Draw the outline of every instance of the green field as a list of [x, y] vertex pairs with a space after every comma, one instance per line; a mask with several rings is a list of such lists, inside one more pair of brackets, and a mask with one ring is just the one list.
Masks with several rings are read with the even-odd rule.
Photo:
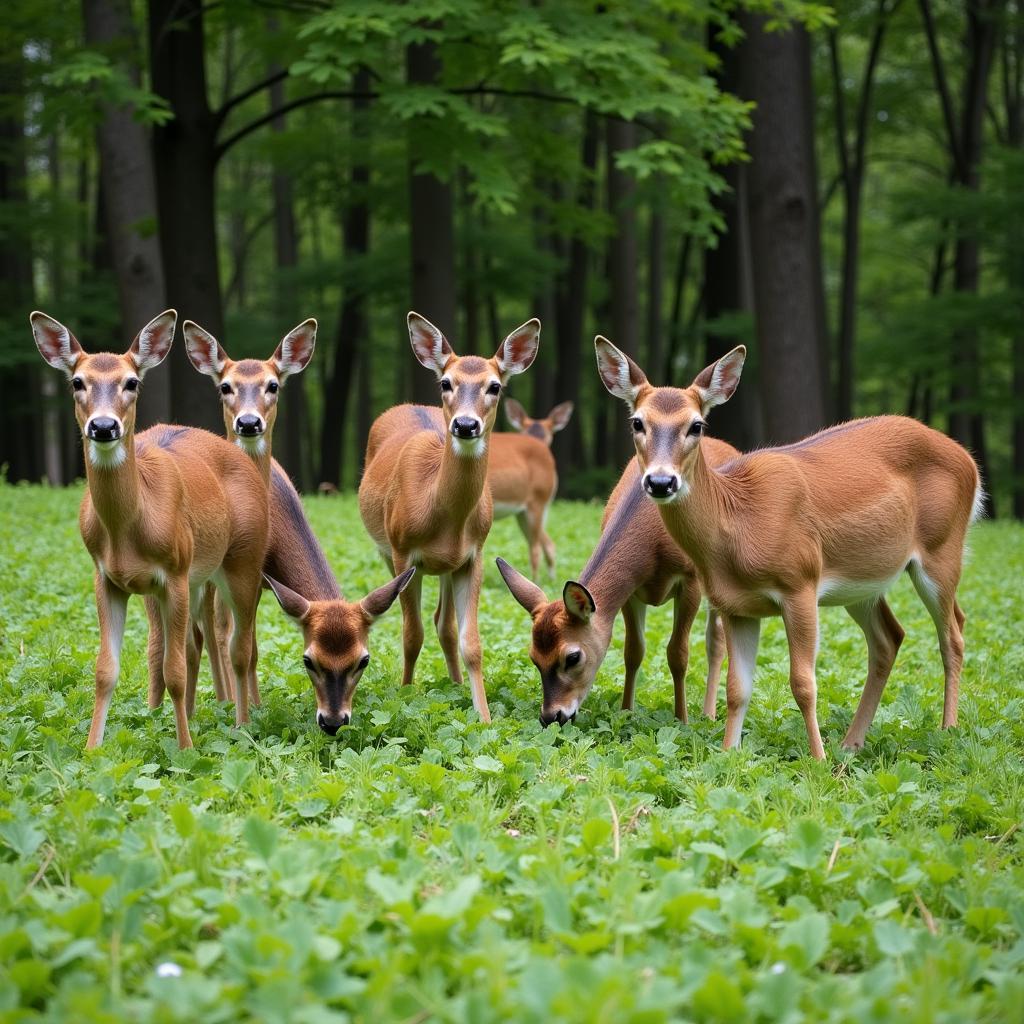
[[[688, 679], [689, 727], [673, 720], [671, 682], [662, 651], [671, 623], [667, 607], [648, 617], [648, 663], [638, 686], [636, 713], [621, 713], [621, 631], [575, 726], [540, 730], [539, 681], [526, 655], [529, 619], [506, 591], [492, 563], [496, 554], [524, 566], [526, 544], [508, 520], [492, 532], [481, 612], [492, 725], [478, 723], [466, 689], [447, 680], [436, 638], [429, 632], [414, 688], [401, 689], [398, 606], [375, 629], [371, 664], [357, 693], [354, 724], [330, 740], [318, 731], [298, 633], [266, 596], [259, 627], [263, 703], [244, 732], [213, 698], [205, 664], [190, 751], [177, 751], [169, 703], [151, 713], [145, 703], [145, 621], [140, 601], [131, 602], [121, 677], [102, 750], [85, 753], [97, 641], [89, 562], [76, 529], [79, 492], [1, 486], [0, 584], [0, 1020], [293, 1021], [795, 1021], [1024, 1021], [1024, 652], [1024, 530], [996, 523], [975, 528], [960, 598], [969, 620], [959, 731], [943, 734], [941, 670], [932, 626], [907, 580], [895, 588], [892, 605], [909, 632], [864, 751], [854, 758], [837, 750], [860, 693], [867, 655], [858, 627], [839, 609], [823, 612], [818, 710], [829, 759], [815, 764], [787, 684], [784, 634], [776, 620], [765, 631], [742, 751], [721, 752], [722, 725], [699, 718], [705, 651], [698, 627]], [[386, 579], [349, 498], [309, 500], [310, 515], [348, 597], [358, 597]], [[564, 503], [549, 520], [564, 574], [579, 571], [598, 533], [600, 506]]]

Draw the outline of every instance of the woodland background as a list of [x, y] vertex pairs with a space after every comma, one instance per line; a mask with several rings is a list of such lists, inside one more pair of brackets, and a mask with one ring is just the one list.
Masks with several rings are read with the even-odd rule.
[[[703, 365], [742, 340], [752, 351], [737, 398], [714, 413], [712, 431], [744, 447], [793, 440], [840, 418], [882, 412], [906, 412], [949, 432], [975, 453], [991, 493], [991, 515], [1024, 517], [1024, 13], [1016, 0], [840, 0], [835, 4], [717, 0], [352, 2], [348, 0], [82, 0], [7, 0], [0, 15], [0, 458], [9, 479], [67, 482], [82, 474], [80, 444], [62, 381], [38, 359], [26, 318], [38, 306], [68, 324], [88, 350], [124, 349], [139, 326], [168, 305], [215, 333], [232, 357], [269, 356], [283, 332], [311, 314], [320, 320], [317, 355], [307, 373], [288, 382], [274, 450], [304, 490], [325, 481], [354, 486], [371, 418], [396, 400], [436, 401], [436, 384], [409, 353], [403, 315], [413, 307], [444, 328], [457, 351], [490, 354], [511, 327], [536, 314], [544, 323], [539, 363], [513, 389], [534, 416], [574, 399], [578, 413], [555, 441], [564, 497], [604, 496], [629, 451], [628, 431], [593, 370], [592, 335], [599, 331], [636, 356], [654, 381], [686, 384]], [[180, 339], [167, 363], [147, 377], [140, 413], [145, 422], [170, 419], [222, 429], [215, 390], [189, 366]]]

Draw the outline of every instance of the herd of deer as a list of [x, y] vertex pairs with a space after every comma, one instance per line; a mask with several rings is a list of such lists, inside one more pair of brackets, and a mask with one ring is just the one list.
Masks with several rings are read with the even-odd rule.
[[[460, 683], [464, 663], [478, 715], [490, 721], [477, 620], [485, 542], [495, 515], [516, 514], [528, 542], [534, 578], [543, 557], [552, 572], [556, 552], [544, 524], [558, 482], [550, 441], [573, 413], [568, 402], [537, 421], [507, 399], [516, 434], [493, 432], [499, 400], [510, 378], [527, 370], [538, 351], [541, 324], [532, 319], [507, 336], [491, 359], [456, 355], [440, 330], [415, 312], [407, 318], [415, 358], [438, 377], [441, 407], [399, 405], [379, 416], [370, 433], [358, 502], [363, 521], [394, 578], [356, 603], [345, 600], [290, 481], [271, 453], [279, 390], [313, 355], [317, 321], [307, 320], [284, 337], [270, 359], [232, 361], [215, 338], [190, 320], [182, 328], [190, 360], [217, 384], [229, 441], [187, 426], [159, 425], [135, 435], [136, 404], [141, 380], [170, 351], [178, 315], [170, 309], [146, 324], [124, 355], [86, 353], [68, 329], [40, 311], [30, 316], [35, 341], [46, 362], [68, 375], [84, 445], [88, 485], [79, 514], [80, 530], [92, 560], [100, 634], [89, 748], [100, 744], [119, 669], [128, 595], [144, 595], [149, 623], [149, 705], [156, 708], [169, 690], [180, 746], [191, 746], [189, 724], [204, 641], [218, 698], [235, 700], [237, 723], [247, 722], [250, 702], [259, 703], [255, 617], [264, 585], [303, 632], [305, 667], [315, 690], [318, 726], [332, 736], [351, 719], [354, 690], [369, 663], [369, 628], [399, 598], [403, 616], [403, 685], [411, 684], [424, 636], [420, 610], [422, 575], [438, 575], [441, 592], [433, 620], [451, 679]], [[842, 605], [862, 629], [868, 645], [868, 678], [843, 746], [861, 748], [904, 635], [884, 595], [905, 569], [936, 626], [945, 679], [943, 726], [956, 725], [965, 618], [956, 600], [967, 528], [980, 507], [980, 479], [972, 456], [948, 437], [911, 419], [886, 415], [839, 424], [796, 444], [743, 453], [705, 435], [709, 411], [734, 395], [746, 353], [741, 345], [702, 371], [688, 388], [654, 387], [634, 361], [600, 335], [595, 340], [599, 374], [608, 392], [626, 402], [636, 452], [607, 502], [600, 539], [578, 582], [569, 581], [556, 602], [500, 558], [503, 581], [532, 618], [531, 658], [542, 677], [542, 723], [573, 721], [603, 661], [619, 611], [625, 624], [623, 708], [632, 708], [636, 675], [643, 659], [645, 608], [673, 599], [674, 619], [667, 655], [675, 690], [675, 714], [686, 722], [685, 681], [690, 630], [703, 593], [708, 599], [706, 715], [715, 718], [720, 667], [728, 653], [726, 748], [737, 746], [751, 695], [761, 618], [781, 614], [789, 643], [791, 688], [806, 724], [812, 755], [825, 756], [816, 716], [818, 605]]]

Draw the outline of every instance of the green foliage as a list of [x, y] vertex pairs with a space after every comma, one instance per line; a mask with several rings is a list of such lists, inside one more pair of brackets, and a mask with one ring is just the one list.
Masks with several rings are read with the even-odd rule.
[[[0, 922], [0, 1014], [7, 1020], [370, 1020], [975, 1022], [1020, 1019], [1024, 1012], [1024, 789], [1019, 586], [1024, 554], [1020, 527], [976, 527], [960, 596], [969, 618], [959, 731], [941, 732], [941, 671], [931, 623], [906, 581], [896, 586], [892, 606], [909, 632], [862, 755], [837, 750], [860, 691], [866, 659], [860, 630], [838, 608], [823, 613], [819, 713], [830, 761], [814, 764], [787, 685], [784, 637], [778, 622], [767, 625], [743, 749], [721, 753], [722, 723], [697, 718], [705, 664], [701, 630], [693, 634], [688, 727], [672, 719], [670, 678], [662, 651], [671, 626], [669, 608], [652, 610], [636, 713], [620, 712], [621, 628], [575, 727], [540, 729], [538, 676], [526, 656], [528, 622], [489, 563], [496, 553], [522, 563], [525, 547], [513, 522], [498, 523], [489, 541], [481, 620], [493, 724], [478, 723], [466, 689], [448, 682], [435, 638], [428, 637], [414, 688], [400, 688], [400, 617], [394, 609], [374, 630], [371, 664], [355, 698], [355, 723], [331, 740], [317, 731], [297, 633], [268, 599], [259, 613], [262, 703], [247, 730], [235, 731], [231, 709], [217, 705], [204, 667], [191, 751], [178, 752], [169, 707], [145, 707], [144, 614], [133, 600], [121, 674], [103, 749], [85, 753], [96, 639], [89, 566], [74, 520], [80, 492], [2, 486], [0, 512], [9, 534], [0, 557]], [[385, 578], [350, 497], [308, 500], [309, 515], [350, 598]], [[599, 507], [559, 503], [548, 526], [559, 547], [559, 581], [582, 566], [598, 534]]]

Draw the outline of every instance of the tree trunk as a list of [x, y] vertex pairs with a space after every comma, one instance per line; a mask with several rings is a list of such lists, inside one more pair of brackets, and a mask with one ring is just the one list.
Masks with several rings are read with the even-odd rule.
[[[532, 409], [528, 410], [533, 417], [542, 416], [562, 399], [555, 394], [556, 347], [553, 343], [556, 336], [555, 301], [552, 278], [546, 274], [539, 283], [532, 299], [532, 314], [538, 317], [542, 324], [542, 341], [532, 373]], [[549, 219], [544, 210], [538, 206], [533, 211], [534, 246], [545, 261], [554, 259], [554, 244], [549, 227]], [[537, 181], [536, 186], [538, 192], [551, 191], [544, 181]]]
[[795, 440], [821, 429], [827, 421], [829, 388], [813, 133], [813, 103], [809, 38], [804, 28], [794, 25], [783, 31], [766, 32], [764, 16], [744, 15], [740, 19], [747, 34], [741, 53], [743, 95], [757, 103], [749, 145], [748, 199], [755, 313], [766, 440], [774, 444]]
[[[430, 134], [435, 130], [429, 119], [422, 118], [412, 123], [409, 133], [409, 217], [411, 272], [410, 290], [411, 308], [429, 319], [446, 335], [456, 352], [457, 310], [456, 262], [453, 185], [430, 172], [417, 170], [420, 149], [426, 147]], [[437, 84], [441, 71], [441, 62], [433, 41], [410, 44], [405, 52], [408, 84]], [[437, 385], [431, 373], [409, 356], [412, 401], [433, 405], [438, 403]]]
[[[146, 128], [136, 118], [132, 106], [104, 104], [102, 121], [97, 130], [101, 177], [104, 181], [106, 229], [117, 284], [123, 346], [127, 348], [140, 328], [167, 306], [162, 257], [157, 232], [157, 206], [152, 147]], [[124, 76], [137, 87], [140, 82], [140, 51], [128, 0], [82, 0], [86, 44], [106, 51]], [[171, 372], [165, 363], [147, 374], [139, 405], [139, 428], [171, 419]]]
[[[342, 214], [343, 262], [349, 277], [344, 293], [336, 334], [330, 374], [324, 378], [320, 479], [340, 487], [344, 482], [344, 433], [352, 386], [353, 369], [369, 358], [369, 326], [364, 268], [369, 251], [370, 217], [368, 198], [370, 175], [366, 111], [371, 103], [368, 99], [355, 99], [352, 110], [352, 152], [361, 155], [351, 172], [351, 201]], [[361, 66], [353, 76], [353, 92], [367, 93], [371, 85], [369, 70]], [[359, 408], [356, 435], [361, 436], [363, 410], [372, 409], [372, 395], [360, 389], [358, 395]]]
[[[208, 104], [204, 51], [203, 6], [200, 0], [149, 0], [150, 65], [153, 91], [168, 103], [174, 119], [154, 129], [153, 136], [157, 203], [166, 290], [169, 304], [222, 340], [224, 333], [223, 308], [219, 271], [215, 211], [215, 121]], [[198, 383], [183, 344], [174, 345], [169, 357], [171, 380], [171, 413], [176, 420], [220, 433], [223, 428], [219, 406]]]
[[[577, 471], [586, 467], [580, 407], [581, 358], [584, 352], [583, 335], [590, 253], [585, 240], [577, 234], [571, 239], [568, 249], [568, 264], [558, 286], [556, 319], [557, 363], [555, 377], [555, 392], [559, 401], [573, 401], [578, 409], [564, 430], [557, 434], [553, 446], [560, 465]], [[595, 196], [595, 174], [598, 156], [598, 119], [591, 110], [584, 115], [580, 174], [577, 187], [577, 208], [584, 214], [593, 208]]]
[[646, 351], [642, 365], [648, 368], [650, 373], [657, 374], [664, 361], [664, 341], [663, 298], [665, 266], [665, 205], [662, 190], [664, 184], [659, 181], [655, 185], [659, 192], [651, 202], [649, 214], [647, 244], [647, 280], [646, 321]]

